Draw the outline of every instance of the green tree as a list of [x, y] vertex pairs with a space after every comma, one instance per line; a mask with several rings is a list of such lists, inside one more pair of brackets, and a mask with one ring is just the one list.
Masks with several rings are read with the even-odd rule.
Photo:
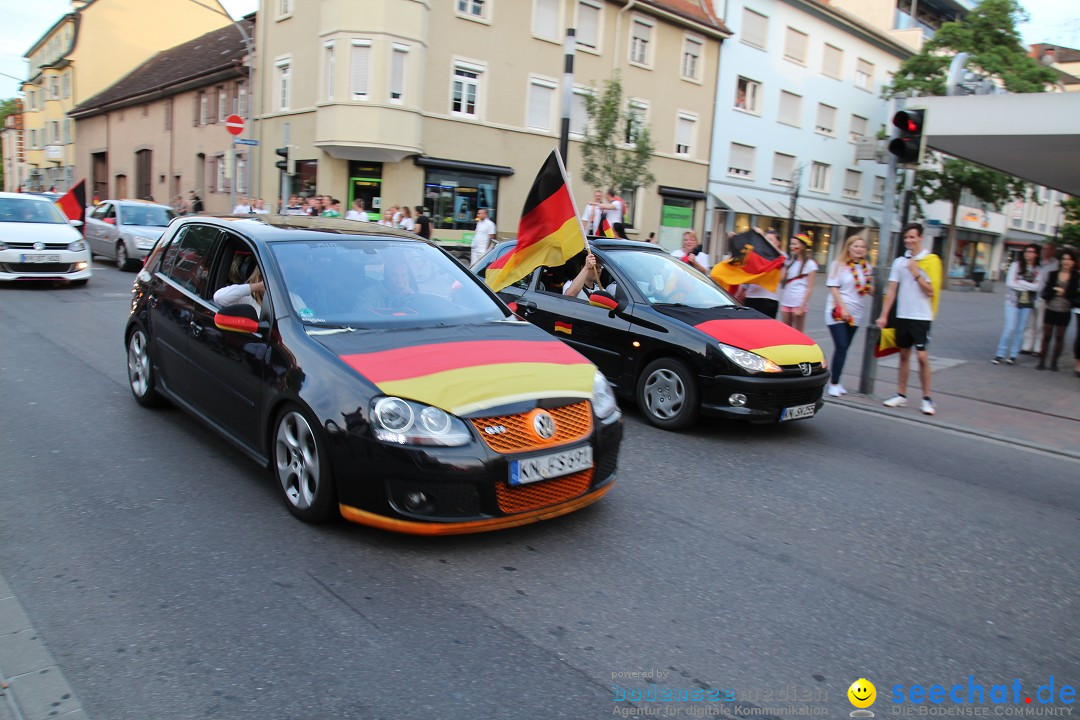
[[[4, 127], [7, 117], [17, 111], [17, 98], [7, 98], [0, 101], [0, 128]], [[0, 191], [5, 191], [3, 173], [0, 171]]]
[[651, 185], [656, 179], [648, 168], [654, 148], [649, 129], [640, 116], [624, 104], [621, 80], [617, 70], [610, 79], [605, 80], [599, 93], [585, 96], [587, 123], [583, 148], [583, 180], [593, 188], [613, 188], [618, 192], [631, 192], [640, 187]]
[[954, 55], [961, 52], [969, 53], [968, 69], [998, 79], [1010, 93], [1042, 92], [1057, 79], [1054, 72], [1026, 53], [1016, 26], [1029, 18], [1016, 0], [982, 0], [972, 11], [957, 21], [943, 24], [919, 52], [902, 63], [891, 86], [884, 93], [889, 97], [904, 93], [923, 95], [945, 95], [948, 69]]
[[1061, 237], [1063, 243], [1075, 247], [1080, 248], [1080, 198], [1072, 197], [1062, 200], [1062, 204], [1064, 211], [1064, 221], [1060, 231]]

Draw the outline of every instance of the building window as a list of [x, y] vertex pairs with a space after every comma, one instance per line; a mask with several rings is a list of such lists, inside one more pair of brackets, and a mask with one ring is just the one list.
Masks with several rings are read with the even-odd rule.
[[855, 86], [861, 89], [869, 91], [873, 91], [872, 81], [874, 69], [873, 64], [860, 58], [857, 62], [855, 77]]
[[802, 64], [806, 63], [808, 40], [808, 35], [791, 27], [787, 27], [785, 36], [784, 53], [784, 58]]
[[559, 41], [559, 31], [558, 18], [559, 0], [534, 0], [533, 15], [533, 34], [539, 37], [556, 41]]
[[63, 132], [62, 143], [66, 145], [71, 143], [71, 118], [65, 118], [63, 122]]
[[802, 100], [802, 96], [785, 91], [781, 91], [780, 98], [778, 118], [778, 122], [796, 127], [801, 127]]
[[872, 201], [879, 204], [883, 203], [885, 188], [885, 178], [880, 176], [875, 176], [872, 194]]
[[208, 117], [209, 101], [205, 91], [200, 91], [198, 94], [198, 112], [197, 125], [206, 125], [208, 122]]
[[796, 163], [796, 157], [778, 152], [774, 154], [774, 159], [771, 183], [787, 187], [792, 185], [792, 179], [795, 171]]
[[456, 3], [458, 13], [467, 17], [485, 20], [487, 19], [486, 13], [488, 3], [484, 0], [457, 0]]
[[681, 70], [681, 76], [685, 79], [697, 81], [701, 80], [700, 73], [701, 58], [703, 53], [704, 44], [701, 39], [689, 36], [684, 36]]
[[50, 129], [50, 136], [49, 140], [50, 144], [59, 144], [60, 140], [60, 125], [59, 121], [50, 121], [49, 125]]
[[220, 193], [226, 191], [227, 187], [227, 170], [226, 159], [224, 154], [215, 155], [215, 191]]
[[851, 123], [850, 127], [849, 138], [852, 142], [856, 142], [867, 134], [868, 120], [867, 118], [853, 114], [851, 117]]
[[822, 66], [822, 74], [837, 79], [842, 79], [843, 50], [835, 46], [826, 43], [824, 46]]
[[753, 179], [754, 175], [753, 169], [755, 163], [756, 147], [731, 142], [728, 174], [743, 179]]
[[767, 48], [768, 17], [752, 10], [744, 7], [742, 19], [742, 30], [740, 34], [741, 41], [762, 50]]
[[59, 99], [60, 95], [60, 85], [58, 76], [55, 75], [50, 77], [50, 85], [51, 99]]
[[626, 145], [634, 145], [637, 141], [645, 122], [648, 110], [648, 105], [646, 101], [635, 99], [631, 99], [628, 103], [623, 140]]
[[425, 204], [432, 209], [431, 218], [437, 229], [474, 230], [477, 211], [481, 208], [488, 209], [489, 216], [497, 225], [498, 176], [471, 172], [426, 168], [424, 192]]
[[651, 55], [653, 24], [639, 18], [634, 18], [631, 28], [630, 49], [629, 62], [647, 66], [651, 64]]
[[697, 116], [686, 113], [679, 113], [677, 117], [675, 141], [675, 155], [692, 156], [693, 144], [697, 121]]
[[71, 79], [70, 72], [65, 72], [62, 77], [63, 95], [64, 98], [69, 98], [71, 95]]
[[328, 101], [334, 100], [335, 70], [335, 45], [331, 42], [324, 45], [325, 71], [326, 71], [325, 80], [325, 96]]
[[821, 192], [828, 192], [829, 188], [830, 172], [830, 165], [816, 161], [812, 163], [809, 184], [809, 189]]
[[835, 135], [836, 108], [819, 102], [815, 130], [819, 133], [831, 136]]
[[571, 101], [570, 126], [569, 130], [572, 135], [583, 136], [586, 132], [588, 120], [586, 101], [586, 97], [592, 94], [588, 89], [575, 87], [573, 89]]
[[406, 64], [409, 50], [408, 46], [394, 43], [392, 50], [390, 86], [390, 100], [397, 102], [403, 102], [406, 77]]
[[245, 82], [237, 82], [237, 88], [236, 113], [243, 118], [248, 118], [247, 107], [247, 90]]
[[291, 15], [292, 11], [292, 0], [278, 0], [278, 19], [282, 19]]
[[366, 100], [369, 93], [369, 82], [371, 47], [370, 41], [364, 40], [352, 40], [351, 69], [351, 96], [353, 100]]
[[845, 198], [857, 199], [860, 195], [860, 187], [862, 179], [862, 172], [849, 169], [845, 171], [843, 194]]
[[537, 78], [530, 78], [529, 82], [526, 127], [547, 131], [551, 130], [551, 120], [553, 103], [557, 85], [553, 81]]
[[36, 110], [36, 95], [35, 91], [28, 91], [28, 101], [27, 105], [30, 110]]
[[30, 129], [29, 134], [29, 143], [30, 149], [37, 149], [37, 129]]
[[245, 154], [237, 154], [235, 161], [235, 179], [236, 191], [239, 193], [244, 193], [247, 191], [246, 182], [247, 160]]
[[760, 115], [760, 102], [761, 86], [760, 82], [743, 77], [739, 77], [737, 81], [737, 88], [734, 108]]
[[451, 111], [455, 114], [476, 117], [478, 113], [477, 107], [480, 81], [482, 76], [483, 68], [475, 65], [462, 63], [455, 63], [452, 87], [452, 98]]
[[599, 46], [600, 24], [602, 5], [591, 0], [579, 0], [577, 7], [576, 39], [577, 45], [596, 50]]
[[278, 110], [283, 111], [290, 109], [291, 95], [291, 61], [287, 59], [285, 60], [280, 60], [276, 63], [277, 69], [277, 78]]
[[217, 91], [218, 104], [217, 112], [218, 122], [224, 122], [228, 114], [228, 95], [225, 86], [218, 86]]

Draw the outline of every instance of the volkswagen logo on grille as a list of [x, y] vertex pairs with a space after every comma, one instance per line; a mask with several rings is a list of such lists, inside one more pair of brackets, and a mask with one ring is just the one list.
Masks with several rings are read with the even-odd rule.
[[799, 367], [801, 371], [803, 376], [809, 376], [812, 371], [812, 367], [811, 363], [803, 362], [804, 363], [799, 363]]
[[34, 242], [33, 247], [33, 249], [37, 251], [41, 251], [45, 249], [46, 246], [45, 243], [38, 241], [39, 242]]
[[555, 435], [556, 429], [554, 418], [547, 411], [543, 411], [536, 414], [533, 419], [534, 430], [539, 437], [545, 440], [551, 439]]

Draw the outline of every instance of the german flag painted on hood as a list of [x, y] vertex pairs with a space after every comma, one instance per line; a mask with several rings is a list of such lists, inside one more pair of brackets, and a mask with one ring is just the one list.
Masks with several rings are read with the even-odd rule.
[[559, 154], [556, 149], [550, 155], [539, 172], [527, 197], [519, 224], [517, 243], [513, 250], [495, 261], [487, 269], [485, 275], [486, 282], [494, 291], [498, 291], [524, 277], [541, 265], [556, 266], [561, 265], [585, 248], [585, 236], [572, 199]]
[[810, 338], [801, 332], [776, 320], [768, 318], [737, 320], [711, 320], [695, 325], [695, 328], [726, 344], [756, 353], [779, 365], [793, 365], [804, 362], [822, 362], [824, 358], [821, 348]]
[[405, 346], [371, 352], [339, 355], [342, 360], [373, 383], [384, 393], [436, 406], [456, 415], [466, 415], [488, 408], [519, 401], [549, 398], [591, 398], [595, 369], [584, 357], [560, 341], [552, 339], [535, 340], [477, 339]]
[[710, 274], [717, 283], [729, 290], [741, 284], [755, 284], [774, 292], [780, 280], [784, 257], [765, 237], [751, 229], [735, 236], [731, 240], [733, 257], [714, 266]]

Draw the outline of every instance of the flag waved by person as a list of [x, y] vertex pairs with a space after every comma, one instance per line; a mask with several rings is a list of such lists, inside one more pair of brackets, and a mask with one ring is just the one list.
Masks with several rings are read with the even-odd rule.
[[[940, 257], [932, 253], [928, 253], [916, 261], [922, 271], [926, 273], [928, 279], [933, 289], [933, 294], [931, 300], [932, 313], [935, 318], [938, 310], [941, 291], [943, 267]], [[881, 358], [899, 352], [896, 340], [896, 324], [898, 303], [893, 303], [889, 313], [887, 325], [881, 329], [878, 345], [874, 351], [875, 357]]]
[[[85, 179], [78, 182], [61, 197], [54, 202], [69, 220], [77, 220], [81, 222], [85, 222], [86, 205], [86, 186]], [[78, 229], [82, 232], [82, 226]]]
[[764, 236], [752, 229], [731, 237], [732, 257], [714, 266], [710, 274], [713, 280], [729, 291], [742, 284], [756, 284], [774, 292], [780, 281], [785, 257]]
[[562, 265], [586, 247], [585, 235], [573, 202], [562, 161], [557, 150], [553, 150], [539, 172], [526, 199], [519, 224], [517, 242], [513, 250], [495, 261], [486, 269], [485, 281], [496, 292], [524, 277], [540, 266], [555, 266]]
[[613, 238], [617, 237], [617, 235], [605, 216], [600, 222], [598, 234], [601, 236], [608, 238]]

